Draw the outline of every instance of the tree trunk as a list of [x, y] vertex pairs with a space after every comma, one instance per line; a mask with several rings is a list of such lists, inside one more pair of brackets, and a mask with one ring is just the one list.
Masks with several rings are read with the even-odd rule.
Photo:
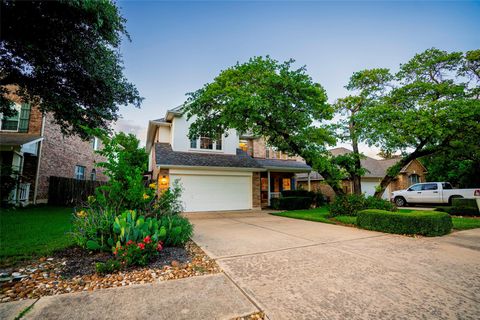
[[358, 141], [355, 137], [352, 140], [352, 146], [354, 155], [356, 156], [355, 161], [354, 168], [355, 166], [355, 172], [351, 176], [353, 184], [353, 193], [357, 195], [361, 195], [362, 194], [361, 183], [361, 177], [358, 173], [361, 169], [361, 164], [358, 146]]
[[402, 158], [398, 163], [394, 165], [395, 169], [390, 172], [387, 171], [387, 174], [383, 178], [379, 186], [375, 192], [374, 196], [380, 200], [385, 190], [388, 186], [395, 178], [399, 173], [402, 168], [412, 161], [416, 159], [424, 156], [433, 154], [439, 151], [439, 148], [422, 150], [424, 144], [421, 144], [416, 150], [405, 157]]

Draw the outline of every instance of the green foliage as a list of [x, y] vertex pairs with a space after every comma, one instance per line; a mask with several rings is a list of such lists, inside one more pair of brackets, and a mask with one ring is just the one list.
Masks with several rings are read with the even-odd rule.
[[195, 120], [190, 127], [189, 136], [194, 137], [202, 135], [214, 137], [231, 129], [265, 138], [268, 144], [287, 154], [300, 156], [317, 171], [338, 191], [339, 175], [335, 166], [331, 166], [325, 146], [336, 143], [330, 127], [322, 123], [333, 118], [333, 109], [327, 102], [325, 90], [308, 75], [305, 67], [294, 69], [292, 60], [281, 63], [267, 56], [251, 58], [247, 63], [238, 63], [234, 66], [222, 71], [213, 82], [190, 94], [184, 110], [188, 118], [195, 116]]
[[130, 240], [121, 246], [118, 242], [113, 252], [116, 257], [120, 262], [122, 267], [127, 267], [135, 265], [143, 266], [147, 265], [149, 261], [163, 249], [162, 242], [154, 240], [149, 236], [147, 236], [142, 240], [136, 241]]
[[2, 74], [0, 81], [0, 113], [7, 115], [12, 112], [9, 101], [3, 95], [9, 92], [7, 85], [17, 85], [20, 89], [16, 92], [23, 100], [38, 104], [43, 112], [51, 112], [64, 132], [85, 134], [83, 127], [100, 128], [107, 129], [111, 122], [118, 119], [118, 106], [132, 104], [139, 107], [142, 99], [137, 90], [123, 75], [123, 64], [119, 50], [122, 38], [128, 37], [125, 27], [125, 21], [114, 2], [110, 1], [66, 1], [21, 1], [3, 0], [1, 4], [1, 13], [0, 67]]
[[113, 232], [112, 227], [115, 216], [115, 212], [109, 208], [93, 207], [95, 208], [85, 208], [74, 213], [72, 225], [72, 232], [71, 234], [76, 244], [90, 250], [103, 250], [108, 251], [111, 247], [111, 241], [109, 244], [109, 239], [113, 239]]
[[281, 192], [283, 198], [284, 197], [308, 197], [312, 199], [312, 200], [311, 204], [315, 207], [321, 207], [324, 203], [325, 205], [325, 199], [324, 195], [320, 192], [309, 191], [301, 189], [297, 189], [299, 190], [286, 190]]
[[452, 200], [452, 206], [446, 207], [438, 207], [434, 210], [437, 211], [446, 212], [452, 215], [463, 216], [480, 216], [480, 212], [476, 201], [477, 200], [473, 199], [456, 198]]
[[13, 191], [16, 185], [18, 184], [20, 176], [20, 171], [16, 170], [10, 165], [5, 165], [1, 164], [0, 167], [0, 201], [2, 201], [2, 206], [6, 204], [12, 191]]
[[381, 184], [381, 189], [376, 192], [376, 196], [380, 197], [386, 187], [393, 177], [397, 175], [402, 166], [414, 159], [454, 148], [467, 139], [473, 143], [464, 143], [464, 147], [468, 149], [478, 145], [472, 132], [480, 132], [480, 101], [475, 95], [480, 77], [475, 68], [478, 62], [475, 53], [466, 55], [459, 52], [448, 52], [432, 48], [414, 56], [410, 61], [401, 65], [389, 90], [385, 90], [376, 96], [372, 103], [358, 114], [357, 121], [363, 123], [360, 139], [370, 145], [374, 145], [387, 152], [401, 151], [403, 156], [398, 165], [387, 173]]
[[314, 199], [310, 196], [293, 196], [283, 197], [278, 198], [271, 198], [271, 205], [273, 209], [280, 210], [292, 210], [307, 209], [311, 207]]
[[128, 210], [123, 212], [120, 216], [115, 217], [113, 224], [113, 228], [114, 236], [112, 240], [117, 246], [122, 245], [130, 241], [138, 242], [148, 236], [150, 236], [154, 242], [155, 241], [163, 240], [166, 236], [166, 229], [159, 222], [159, 221], [153, 218], [146, 218], [142, 216], [137, 216], [137, 213], [133, 210]]
[[183, 210], [183, 205], [181, 199], [181, 194], [183, 190], [182, 186], [179, 183], [176, 179], [171, 187], [161, 193], [157, 200], [148, 210], [149, 210], [145, 215], [154, 217], [158, 219], [162, 216], [171, 216], [180, 214]]
[[165, 231], [164, 235], [160, 238], [165, 246], [183, 246], [191, 237], [193, 233], [193, 227], [188, 219], [179, 215], [162, 216], [158, 221], [161, 229]]
[[121, 269], [122, 267], [121, 263], [119, 260], [113, 259], [109, 259], [105, 262], [98, 262], [95, 264], [96, 270], [97, 273], [102, 274], [106, 274], [115, 272]]
[[96, 205], [103, 207], [112, 207], [117, 213], [129, 209], [141, 210], [145, 211], [152, 206], [152, 201], [155, 195], [155, 190], [146, 186], [143, 177], [143, 173], [147, 170], [148, 160], [148, 156], [144, 148], [139, 147], [140, 141], [132, 134], [126, 134], [122, 132], [116, 134], [111, 137], [101, 130], [86, 130], [92, 135], [101, 139], [103, 147], [97, 152], [107, 160], [96, 165], [104, 169], [104, 173], [109, 179], [106, 184], [96, 189]]
[[387, 201], [382, 199], [378, 199], [374, 197], [366, 197], [362, 194], [363, 195], [358, 195], [350, 194], [352, 195], [337, 196], [334, 201], [330, 206], [330, 215], [333, 217], [341, 215], [350, 216], [356, 216], [359, 211], [366, 209], [378, 209], [392, 211], [396, 211], [397, 209], [393, 204]]
[[441, 212], [427, 211], [413, 211], [408, 213], [402, 212], [392, 212], [383, 210], [371, 209], [359, 211], [357, 218], [357, 226], [364, 229], [400, 234], [418, 234], [428, 236], [439, 236], [447, 234], [450, 232], [453, 226], [452, 219], [449, 214]]

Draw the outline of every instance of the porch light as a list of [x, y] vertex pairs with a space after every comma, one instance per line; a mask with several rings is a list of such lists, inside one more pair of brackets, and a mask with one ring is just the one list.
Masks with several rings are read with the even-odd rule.
[[160, 183], [163, 187], [164, 186], [168, 185], [168, 177], [164, 175], [164, 177], [163, 175], [160, 181]]

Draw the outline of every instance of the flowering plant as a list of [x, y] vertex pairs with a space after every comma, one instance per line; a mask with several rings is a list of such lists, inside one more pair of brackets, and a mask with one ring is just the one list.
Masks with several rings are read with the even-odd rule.
[[130, 240], [123, 246], [119, 245], [114, 249], [113, 253], [116, 257], [121, 262], [122, 266], [127, 267], [133, 265], [138, 265], [143, 266], [147, 265], [150, 259], [163, 249], [162, 242], [158, 241], [159, 242], [152, 241], [151, 236], [146, 236], [143, 240], [139, 242], [135, 242]]

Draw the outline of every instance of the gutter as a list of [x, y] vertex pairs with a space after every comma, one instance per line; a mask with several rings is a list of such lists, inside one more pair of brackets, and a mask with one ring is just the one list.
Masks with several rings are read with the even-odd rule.
[[233, 167], [228, 167], [206, 166], [196, 166], [174, 165], [167, 165], [163, 164], [161, 165], [157, 164], [157, 168], [161, 169], [160, 168], [160, 165], [162, 168], [175, 169], [181, 169], [202, 170], [212, 170], [229, 171], [233, 171], [254, 172], [263, 172], [268, 170], [265, 168], [261, 168]]

